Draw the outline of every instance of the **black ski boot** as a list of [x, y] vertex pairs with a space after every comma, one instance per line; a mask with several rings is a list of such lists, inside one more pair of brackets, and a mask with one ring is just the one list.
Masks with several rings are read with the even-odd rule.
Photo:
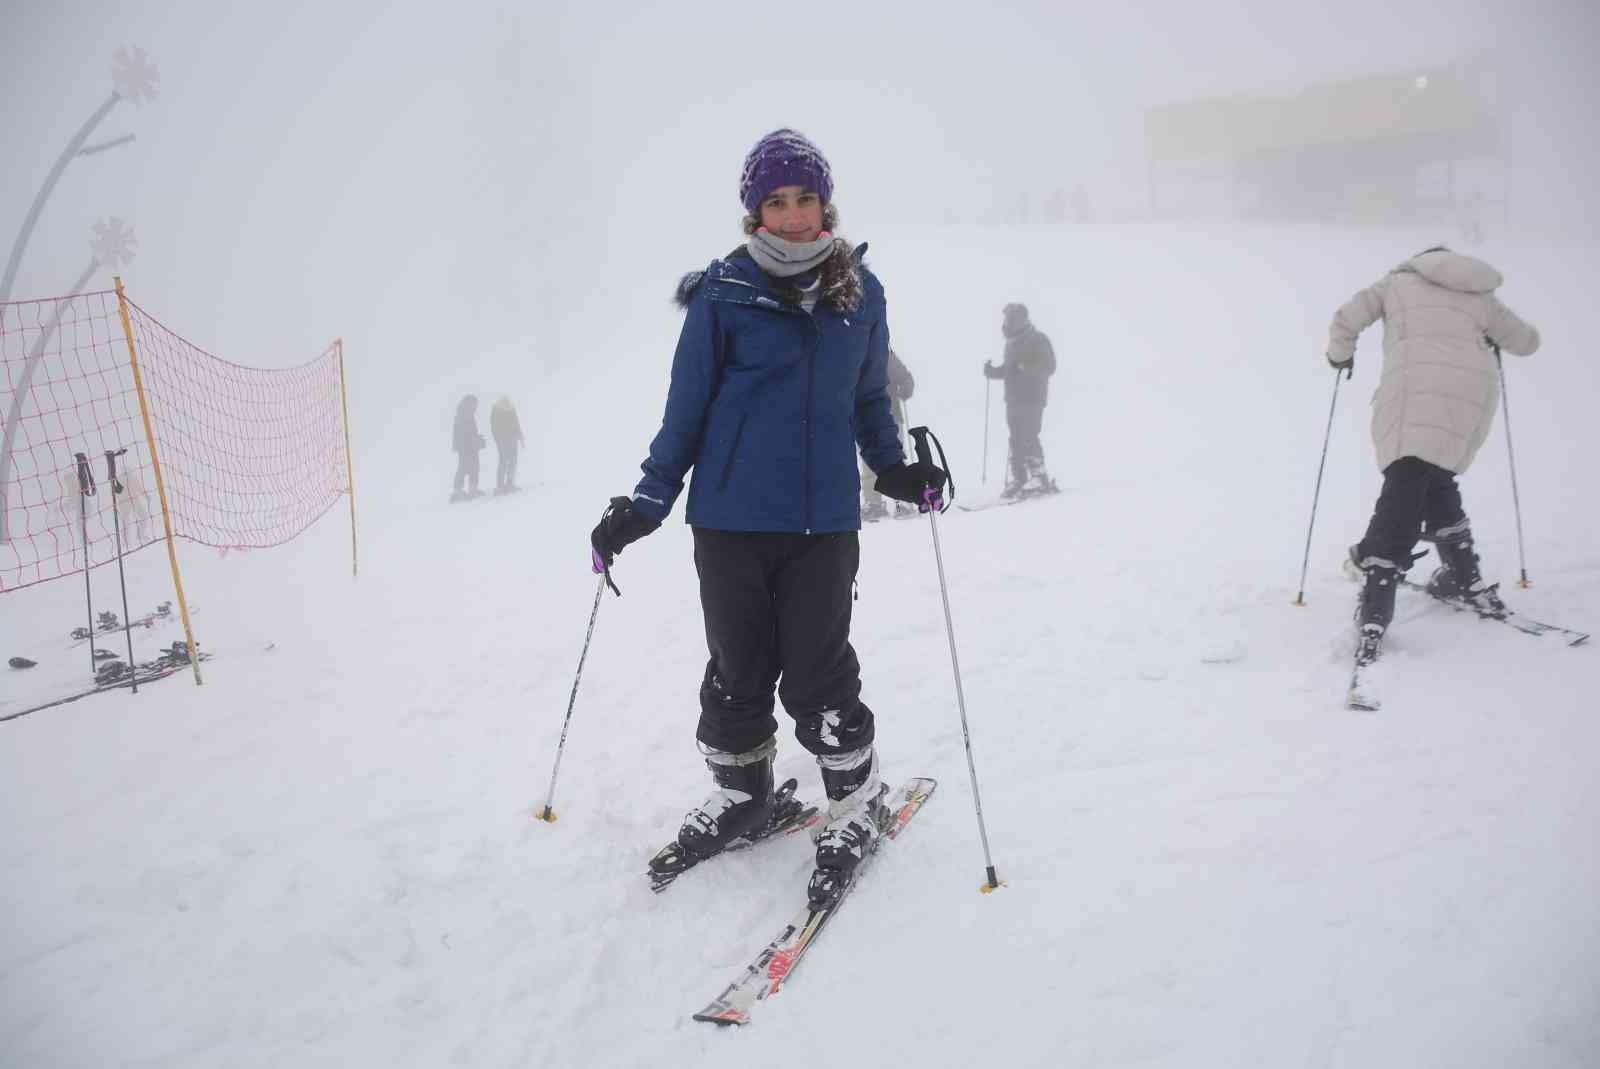
[[818, 761], [829, 802], [828, 818], [816, 835], [816, 867], [807, 890], [812, 909], [834, 906], [849, 886], [861, 861], [876, 845], [888, 817], [882, 798], [888, 789], [880, 781], [877, 754], [873, 746], [837, 756], [819, 756]]
[[1356, 617], [1358, 625], [1358, 664], [1370, 664], [1378, 658], [1382, 638], [1393, 618], [1397, 588], [1403, 575], [1392, 560], [1372, 556], [1362, 556], [1357, 545], [1352, 545], [1349, 552], [1349, 559], [1354, 568], [1363, 575], [1363, 588], [1358, 598]]
[[686, 815], [674, 843], [667, 846], [651, 860], [651, 870], [662, 875], [685, 868], [720, 853], [731, 844], [764, 827], [772, 816], [774, 803], [773, 760], [775, 740], [745, 754], [730, 754], [715, 750], [706, 754], [706, 762], [717, 788], [701, 804]]
[[1481, 614], [1500, 617], [1505, 615], [1506, 607], [1498, 595], [1498, 584], [1486, 584], [1481, 576], [1479, 559], [1473, 547], [1470, 528], [1464, 522], [1437, 532], [1434, 539], [1441, 563], [1426, 584], [1428, 592], [1438, 598], [1463, 602]]

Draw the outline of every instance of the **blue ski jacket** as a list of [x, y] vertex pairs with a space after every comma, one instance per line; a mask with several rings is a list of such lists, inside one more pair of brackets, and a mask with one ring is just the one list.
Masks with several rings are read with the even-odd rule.
[[877, 278], [860, 263], [864, 245], [854, 251], [862, 282], [862, 300], [855, 311], [841, 312], [822, 300], [810, 314], [776, 294], [770, 279], [743, 249], [686, 278], [678, 293], [687, 310], [674, 358], [663, 423], [652, 443], [633, 497], [635, 510], [659, 522], [669, 514], [690, 468], [694, 470], [686, 506], [686, 521], [693, 526], [732, 531], [827, 533], [860, 529], [860, 486], [856, 450], [875, 473], [905, 460], [888, 393], [888, 332], [884, 294]]

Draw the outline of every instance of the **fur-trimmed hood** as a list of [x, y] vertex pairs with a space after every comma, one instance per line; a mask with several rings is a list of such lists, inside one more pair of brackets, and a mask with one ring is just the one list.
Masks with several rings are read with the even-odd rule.
[[[865, 291], [861, 265], [868, 247], [865, 243], [853, 248], [843, 239], [836, 239], [831, 253], [821, 266], [820, 273], [823, 288], [819, 300], [844, 315], [859, 310]], [[789, 306], [800, 307], [801, 290], [786, 280], [774, 279], [760, 270], [746, 246], [740, 245], [706, 269], [688, 272], [680, 279], [674, 294], [674, 302], [686, 310], [694, 294], [709, 274], [719, 274], [718, 267], [744, 275], [753, 273], [765, 282], [772, 295]]]

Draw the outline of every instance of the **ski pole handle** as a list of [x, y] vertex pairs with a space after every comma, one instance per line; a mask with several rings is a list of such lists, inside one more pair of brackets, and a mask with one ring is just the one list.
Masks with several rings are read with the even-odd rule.
[[[932, 453], [928, 439], [930, 432], [927, 426], [912, 428], [910, 432], [914, 442], [914, 447], [918, 463], [933, 466]], [[921, 496], [920, 511], [941, 511], [943, 502], [940, 489], [932, 487], [925, 487]]]
[[[918, 463], [942, 470], [949, 489], [949, 502], [954, 500], [956, 491], [954, 478], [941, 443], [926, 425], [910, 429]], [[933, 510], [943, 512], [949, 507], [942, 487], [925, 487], [922, 511]], [[929, 442], [931, 438], [939, 453], [939, 464], [935, 466]]]
[[122, 493], [124, 488], [117, 477], [116, 458], [125, 454], [128, 450], [124, 447], [116, 450], [105, 450], [105, 457], [107, 464], [107, 479], [113, 490], [114, 495]]
[[93, 496], [96, 491], [95, 482], [89, 462], [85, 454], [78, 451], [75, 455], [77, 466], [77, 474], [80, 485], [80, 493], [84, 496]]

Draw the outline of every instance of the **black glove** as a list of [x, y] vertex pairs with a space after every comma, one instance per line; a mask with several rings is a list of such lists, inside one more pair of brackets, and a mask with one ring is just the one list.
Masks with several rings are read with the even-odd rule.
[[918, 505], [920, 509], [927, 510], [923, 495], [926, 490], [931, 489], [942, 492], [948, 478], [946, 472], [933, 464], [919, 461], [911, 464], [900, 463], [884, 470], [876, 479], [875, 486], [877, 492], [893, 499]]
[[634, 509], [631, 499], [619, 496], [612, 499], [591, 535], [592, 548], [607, 570], [613, 564], [615, 557], [627, 546], [653, 532], [660, 526], [660, 522], [643, 516]]
[[1003, 366], [997, 366], [986, 360], [983, 366], [983, 372], [986, 378], [991, 379], [1004, 379], [1004, 370]]

